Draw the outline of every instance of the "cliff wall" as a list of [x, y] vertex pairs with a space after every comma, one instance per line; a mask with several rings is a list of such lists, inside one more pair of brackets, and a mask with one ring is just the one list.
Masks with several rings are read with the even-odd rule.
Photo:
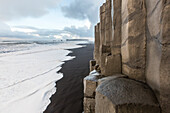
[[[104, 76], [104, 78], [96, 78], [96, 75], [89, 75], [95, 79], [91, 80], [96, 83], [96, 89], [98, 90], [94, 91], [96, 95], [93, 96], [93, 103], [96, 109], [96, 113], [107, 113], [103, 110], [108, 108], [107, 107], [103, 108], [100, 103], [102, 103], [113, 107], [110, 107], [108, 113], [120, 113], [118, 109], [127, 111], [128, 107], [132, 113], [142, 108], [141, 112], [146, 113], [153, 110], [154, 113], [156, 113], [155, 108], [157, 112], [168, 113], [170, 112], [170, 14], [170, 0], [106, 0], [106, 3], [103, 4], [100, 9], [100, 22], [95, 27], [95, 43], [94, 58], [96, 62], [95, 64], [93, 60], [93, 68], [100, 72], [97, 76]], [[125, 89], [132, 90], [133, 93], [133, 87], [127, 85], [130, 84], [137, 84], [129, 80], [133, 80], [136, 82], [141, 83], [141, 89], [139, 92], [142, 90], [142, 86], [146, 85], [148, 91], [153, 92], [146, 95], [144, 91], [140, 93], [146, 96], [149, 96], [151, 100], [149, 104], [144, 102], [137, 99], [133, 101], [128, 101], [128, 100], [120, 105], [120, 103], [114, 102], [115, 98], [120, 98], [115, 96], [113, 89], [115, 88], [115, 82], [110, 81], [114, 81], [118, 82], [116, 91], [118, 95], [126, 95], [121, 98], [126, 100], [128, 98], [133, 100], [133, 96], [137, 98], [141, 98], [143, 96], [135, 95], [128, 95], [129, 92], [125, 91]], [[121, 79], [121, 83], [117, 77], [126, 78], [127, 80]], [[125, 107], [125, 104], [133, 104]], [[145, 109], [140, 105], [145, 105]], [[123, 91], [117, 92], [122, 88]], [[122, 86], [119, 84], [127, 84]], [[134, 90], [138, 90], [135, 86]], [[133, 106], [134, 103], [137, 106]], [[106, 98], [108, 99], [101, 99]]]

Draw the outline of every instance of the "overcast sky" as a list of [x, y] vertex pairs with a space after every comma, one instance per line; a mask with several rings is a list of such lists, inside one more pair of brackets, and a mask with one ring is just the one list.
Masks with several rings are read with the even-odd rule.
[[94, 25], [98, 22], [99, 12], [99, 8], [105, 0], [0, 0], [0, 39], [10, 38], [17, 39], [15, 38], [26, 39], [39, 39], [37, 38], [44, 39], [49, 38], [53, 39], [70, 38], [79, 38], [93, 37], [93, 35]]

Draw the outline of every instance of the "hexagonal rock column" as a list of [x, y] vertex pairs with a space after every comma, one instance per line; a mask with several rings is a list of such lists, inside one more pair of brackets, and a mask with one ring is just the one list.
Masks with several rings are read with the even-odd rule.
[[146, 58], [146, 11], [145, 0], [122, 0], [122, 11], [121, 9], [122, 17], [122, 42], [121, 46], [122, 62], [122, 73], [129, 76], [131, 78], [143, 81], [145, 81], [145, 76]]
[[119, 78], [112, 77], [108, 77], [108, 79], [104, 78], [106, 79], [97, 87], [96, 94], [96, 103], [95, 112], [98, 113], [160, 113], [160, 110], [159, 105], [155, 96], [151, 89], [146, 85], [140, 82], [126, 78], [118, 77]]
[[100, 45], [100, 23], [98, 23], [95, 27], [95, 40], [94, 53], [94, 59], [96, 60], [96, 64], [100, 64], [100, 49], [99, 51]]
[[95, 70], [91, 72], [90, 75], [85, 78], [84, 79], [84, 113], [95, 113], [95, 92], [98, 82], [97, 84], [98, 80], [98, 78], [99, 80], [102, 76]]
[[164, 0], [164, 2], [163, 7], [164, 5], [162, 12], [162, 23], [161, 21], [162, 35], [161, 43], [162, 49], [162, 53], [160, 67], [160, 99], [162, 110], [163, 113], [169, 113], [170, 111], [170, 0]]
[[121, 0], [107, 0], [106, 3], [106, 15], [107, 13], [106, 20], [106, 40], [108, 40], [107, 46], [108, 44], [110, 48], [110, 50], [107, 55], [105, 61], [105, 67], [102, 73], [103, 74], [106, 76], [111, 76], [115, 74], [121, 73]]
[[100, 64], [99, 64], [101, 68], [102, 73], [103, 72], [105, 65], [105, 60], [107, 55], [105, 49], [106, 51], [106, 42], [105, 31], [106, 27], [105, 29], [106, 25], [105, 27], [106, 19], [106, 3], [104, 3], [100, 8], [100, 51], [99, 49], [100, 53], [100, 62], [99, 60]]

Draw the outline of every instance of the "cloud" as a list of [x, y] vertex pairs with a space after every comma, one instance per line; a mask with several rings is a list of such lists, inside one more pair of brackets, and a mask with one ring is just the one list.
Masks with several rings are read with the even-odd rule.
[[65, 27], [64, 30], [65, 31], [69, 32], [76, 35], [80, 37], [93, 37], [92, 33], [93, 31], [91, 27], [89, 30], [87, 26], [81, 27], [76, 28], [75, 26], [70, 26], [72, 27]]
[[65, 16], [66, 17], [80, 20], [84, 20], [87, 19], [93, 24], [97, 23], [98, 18], [99, 6], [105, 1], [103, 0], [75, 0], [68, 6], [64, 6], [63, 5], [62, 10]]
[[7, 31], [11, 31], [10, 27], [6, 24], [5, 23], [0, 21], [0, 32], [5, 31], [3, 32]]
[[0, 31], [0, 38], [4, 37], [11, 38], [28, 39], [62, 39], [60, 38], [65, 39], [78, 38], [90, 38], [92, 37], [91, 33], [92, 35], [92, 28], [88, 29], [88, 27], [84, 26], [85, 27], [80, 27], [76, 28], [75, 26], [67, 27], [66, 26], [63, 30], [51, 29], [41, 29], [33, 27], [27, 26], [17, 26], [13, 28], [10, 29], [12, 30], [7, 30], [3, 32]]
[[76, 28], [75, 26], [69, 27], [65, 27], [65, 29], [64, 30], [74, 33], [80, 36], [81, 37], [87, 36], [88, 37], [93, 37], [94, 35], [94, 28], [93, 26], [98, 22], [99, 16], [99, 8], [105, 0], [75, 0], [67, 6], [63, 6], [62, 8], [62, 12], [63, 12], [65, 17], [79, 20], [84, 20], [88, 19], [90, 21], [91, 25], [90, 24], [90, 29], [89, 29], [86, 27], [82, 27]]
[[56, 7], [59, 0], [0, 0], [0, 20], [2, 21], [6, 21], [14, 19], [18, 19], [28, 17], [40, 17], [48, 13], [49, 13], [49, 9], [51, 8], [55, 8]]

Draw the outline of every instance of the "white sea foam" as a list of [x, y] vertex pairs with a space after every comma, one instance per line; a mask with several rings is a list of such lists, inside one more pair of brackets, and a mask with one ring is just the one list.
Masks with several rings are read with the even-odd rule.
[[[11, 52], [5, 53], [0, 53], [0, 113], [43, 113], [43, 112], [49, 104], [50, 103], [50, 99], [49, 98], [56, 92], [55, 83], [57, 81], [63, 77], [64, 76], [60, 73], [55, 73], [61, 69], [61, 65], [65, 62], [62, 61], [70, 60], [74, 58], [75, 57], [66, 56], [71, 52], [67, 50], [64, 49], [70, 49], [83, 47], [79, 45], [75, 45], [79, 42], [65, 42], [67, 43], [52, 44], [52, 45], [48, 44], [36, 45], [23, 45], [22, 44], [23, 48], [21, 46], [19, 51], [17, 46], [16, 48], [18, 49]], [[7, 50], [12, 48], [8, 48], [3, 48]]]

